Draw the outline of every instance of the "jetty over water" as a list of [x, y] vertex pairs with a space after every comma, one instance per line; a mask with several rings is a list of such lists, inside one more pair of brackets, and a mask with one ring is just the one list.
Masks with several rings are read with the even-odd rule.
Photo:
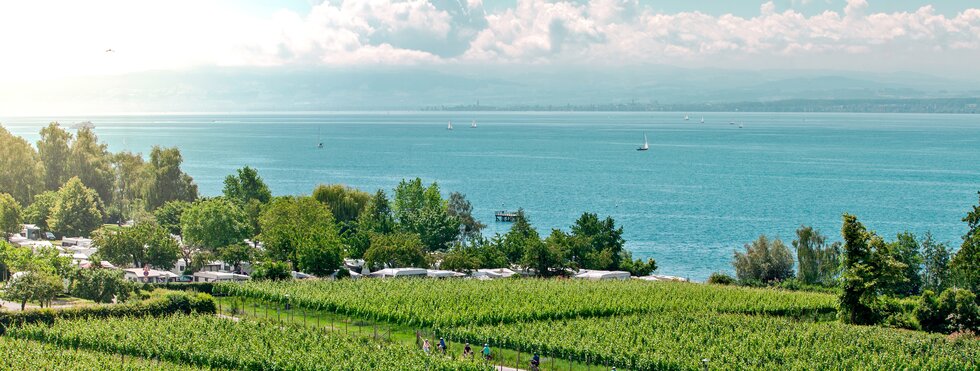
[[514, 222], [517, 218], [518, 214], [516, 212], [502, 211], [495, 211], [495, 220], [499, 222]]

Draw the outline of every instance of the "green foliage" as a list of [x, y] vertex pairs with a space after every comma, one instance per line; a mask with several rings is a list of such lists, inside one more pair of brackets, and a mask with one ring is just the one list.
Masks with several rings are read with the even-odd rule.
[[112, 155], [112, 165], [115, 176], [112, 201], [109, 207], [109, 220], [122, 221], [129, 220], [145, 212], [145, 204], [142, 199], [145, 180], [146, 166], [140, 154], [134, 154], [130, 152], [122, 152]]
[[5, 239], [10, 235], [20, 232], [21, 228], [22, 214], [21, 206], [10, 194], [4, 193], [0, 193], [0, 238]]
[[949, 287], [952, 276], [950, 269], [951, 252], [948, 246], [944, 243], [934, 241], [931, 233], [927, 232], [924, 237], [921, 244], [922, 248], [923, 265], [921, 276], [922, 284], [924, 290], [931, 290], [934, 292], [941, 292]]
[[0, 337], [0, 369], [11, 370], [125, 370], [129, 371], [150, 370], [165, 370], [170, 371], [195, 370], [199, 369], [186, 364], [178, 365], [164, 362], [148, 360], [136, 357], [125, 358], [123, 362], [118, 358], [96, 350], [82, 350], [72, 347], [63, 348], [56, 344], [44, 343], [36, 341], [13, 339], [6, 337]]
[[760, 235], [758, 239], [751, 243], [744, 246], [745, 252], [735, 252], [733, 264], [736, 270], [736, 275], [740, 281], [755, 281], [767, 284], [778, 282], [793, 277], [793, 256], [785, 244], [779, 239], [771, 240], [764, 235]]
[[904, 265], [904, 267], [901, 271], [901, 279], [891, 283], [891, 285], [882, 288], [884, 293], [901, 297], [905, 297], [917, 295], [921, 292], [922, 280], [919, 272], [923, 263], [923, 259], [920, 250], [920, 245], [913, 234], [906, 232], [897, 234], [897, 240], [889, 245], [889, 252], [896, 261]]
[[84, 349], [92, 349], [150, 359], [156, 359], [210, 369], [245, 370], [316, 370], [327, 369], [350, 370], [372, 369], [383, 370], [488, 370], [489, 366], [478, 363], [455, 361], [448, 358], [429, 356], [408, 344], [349, 337], [335, 332], [301, 326], [280, 326], [246, 320], [233, 321], [213, 316], [188, 316], [179, 315], [151, 319], [141, 318], [108, 318], [102, 321], [77, 321], [56, 320], [50, 325], [30, 325], [8, 330], [10, 336], [14, 338], [71, 345]]
[[447, 252], [439, 266], [440, 269], [464, 272], [471, 272], [481, 268], [482, 266], [482, 262], [476, 248], [470, 246], [458, 245], [455, 246]]
[[631, 251], [622, 250], [620, 254], [621, 255], [620, 270], [628, 271], [633, 276], [646, 276], [656, 271], [658, 267], [655, 259], [649, 258], [645, 261], [639, 259], [633, 260]]
[[469, 238], [477, 238], [481, 236], [481, 230], [487, 226], [472, 216], [472, 206], [462, 193], [454, 192], [449, 196], [447, 210], [449, 215], [455, 218], [465, 227], [464, 234]]
[[58, 197], [58, 192], [54, 191], [46, 191], [39, 194], [34, 197], [34, 202], [23, 211], [23, 222], [27, 224], [34, 224], [44, 231], [48, 231], [50, 229], [47, 221], [50, 217], [52, 210], [56, 204]]
[[20, 275], [10, 279], [3, 293], [3, 298], [10, 301], [20, 303], [22, 311], [28, 302], [37, 302], [42, 307], [49, 304], [58, 295], [64, 293], [64, 286], [59, 276], [43, 271], [28, 271]]
[[426, 257], [421, 240], [417, 234], [400, 232], [384, 235], [373, 235], [371, 239], [371, 247], [365, 252], [364, 257], [367, 265], [374, 268], [395, 267], [426, 267]]
[[569, 254], [575, 257], [574, 264], [580, 268], [606, 270], [621, 270], [622, 254], [624, 243], [622, 227], [616, 227], [614, 220], [610, 217], [600, 220], [597, 214], [585, 212], [572, 227], [572, 235], [581, 238], [585, 245], [577, 244], [571, 244], [581, 246], [577, 248], [573, 247]]
[[255, 265], [251, 276], [252, 280], [256, 280], [261, 281], [265, 280], [270, 281], [278, 281], [289, 280], [292, 278], [289, 266], [285, 262], [265, 261]]
[[328, 275], [340, 267], [342, 244], [333, 217], [327, 206], [309, 197], [276, 198], [266, 209], [259, 220], [263, 231], [260, 238], [268, 254], [274, 259], [282, 261], [290, 261], [299, 270], [316, 275]]
[[172, 268], [181, 254], [181, 250], [175, 239], [164, 229], [155, 223], [151, 222], [138, 222], [133, 227], [117, 229], [101, 229], [96, 232], [93, 239], [94, 244], [99, 247], [99, 253], [101, 257], [118, 266], [125, 266], [142, 267], [148, 264], [154, 267], [165, 269]]
[[92, 129], [84, 127], [79, 129], [71, 146], [67, 166], [69, 177], [77, 177], [86, 186], [94, 190], [101, 201], [111, 205], [113, 196], [114, 176], [111, 164], [111, 155], [108, 151], [107, 144], [99, 142], [97, 137]]
[[220, 248], [218, 251], [218, 257], [224, 262], [233, 266], [236, 272], [241, 272], [241, 263], [254, 261], [253, 260], [256, 253], [253, 247], [244, 243], [239, 243]]
[[556, 229], [552, 233], [545, 241], [531, 238], [523, 240], [524, 246], [524, 254], [521, 260], [522, 265], [526, 268], [533, 269], [540, 276], [545, 276], [564, 275], [569, 263], [565, 258], [566, 252], [568, 235]]
[[531, 226], [530, 221], [523, 210], [524, 209], [520, 209], [516, 212], [516, 216], [511, 228], [504, 236], [500, 247], [510, 264], [520, 264], [527, 246], [540, 241], [540, 237], [537, 231]]
[[198, 201], [187, 207], [181, 215], [181, 228], [185, 243], [213, 252], [221, 247], [238, 243], [251, 236], [251, 232], [247, 216], [239, 206], [232, 202], [223, 198], [210, 199]]
[[792, 242], [797, 254], [798, 266], [798, 272], [797, 276], [804, 285], [820, 285], [831, 286], [836, 285], [840, 270], [840, 244], [836, 242], [830, 245], [826, 245], [826, 236], [809, 226], [802, 226], [796, 230], [796, 238]]
[[147, 209], [152, 211], [170, 201], [181, 200], [191, 202], [197, 198], [198, 190], [191, 177], [181, 170], [182, 156], [177, 148], [162, 148], [154, 145], [150, 155], [150, 160], [146, 165], [148, 177], [144, 192], [144, 197]]
[[73, 177], [64, 184], [59, 191], [47, 223], [55, 235], [63, 236], [89, 236], [91, 232], [102, 225], [103, 209], [102, 201], [96, 191], [85, 186], [78, 177]]
[[158, 208], [154, 212], [154, 216], [158, 224], [167, 230], [169, 234], [178, 235], [182, 235], [181, 224], [181, 218], [185, 210], [193, 204], [186, 201], [177, 200], [175, 201], [169, 201]]
[[950, 265], [959, 283], [964, 287], [974, 292], [980, 292], [980, 204], [973, 206], [973, 208], [962, 220], [968, 224], [968, 231], [963, 237], [963, 242], [960, 248], [951, 261]]
[[725, 273], [719, 272], [715, 272], [711, 274], [706, 282], [707, 284], [726, 285], [733, 285], [737, 283], [735, 278]]
[[424, 246], [426, 251], [439, 251], [447, 248], [451, 242], [457, 238], [459, 233], [460, 220], [450, 214], [447, 209], [447, 203], [442, 199], [438, 185], [434, 182], [428, 187], [423, 187], [421, 179], [417, 178], [410, 181], [402, 180], [395, 189], [394, 208], [394, 213], [401, 230], [418, 234]]
[[61, 128], [57, 122], [52, 122], [47, 127], [40, 129], [40, 140], [37, 141], [37, 147], [40, 161], [43, 167], [43, 182], [45, 189], [51, 191], [59, 189], [62, 184], [69, 179], [68, 172], [68, 164], [71, 152], [69, 144], [72, 140], [72, 135]]
[[73, 278], [70, 290], [72, 296], [91, 300], [97, 303], [111, 303], [114, 299], [118, 298], [119, 302], [125, 301], [131, 294], [135, 288], [134, 284], [124, 279], [124, 271], [99, 268], [91, 268], [89, 269], [80, 269]]
[[22, 138], [12, 134], [0, 124], [0, 193], [10, 193], [20, 204], [30, 204], [33, 200], [33, 196], [43, 190], [43, 170], [38, 155], [30, 144]]
[[951, 333], [957, 331], [967, 331], [980, 332], [980, 305], [975, 294], [968, 290], [951, 288], [944, 291], [937, 297], [935, 293], [927, 289], [922, 295], [914, 313], [922, 329], [931, 332]]
[[256, 170], [248, 166], [237, 170], [237, 175], [228, 175], [225, 179], [223, 193], [225, 198], [236, 201], [242, 204], [246, 204], [250, 200], [257, 200], [262, 203], [269, 203], [272, 197], [270, 190], [259, 175]]
[[318, 201], [328, 206], [335, 219], [339, 223], [345, 223], [357, 220], [361, 214], [372, 200], [372, 195], [357, 189], [338, 184], [320, 185], [313, 190], [312, 197]]
[[394, 231], [396, 225], [393, 212], [384, 190], [379, 189], [371, 199], [366, 208], [359, 218], [357, 229], [359, 233], [368, 233], [387, 234]]
[[845, 242], [842, 281], [842, 291], [840, 297], [840, 316], [845, 322], [855, 324], [874, 324], [881, 318], [874, 310], [879, 299], [878, 295], [902, 281], [906, 266], [896, 260], [888, 244], [873, 232], [869, 232], [853, 215], [844, 214], [843, 218], [842, 235]]

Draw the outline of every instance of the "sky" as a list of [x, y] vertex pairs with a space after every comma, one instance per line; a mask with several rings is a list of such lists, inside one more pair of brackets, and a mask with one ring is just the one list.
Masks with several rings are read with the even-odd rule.
[[536, 1], [526, 0], [337, 0], [318, 2], [303, 0], [172, 0], [0, 1], [0, 83], [21, 86], [50, 86], [36, 93], [46, 93], [70, 79], [166, 72], [180, 74], [210, 69], [317, 70], [324, 71], [411, 68], [445, 71], [504, 71], [518, 69], [588, 70], [629, 69], [664, 66], [697, 69], [813, 71], [818, 70], [881, 73], [912, 73], [933, 75], [948, 79], [980, 80], [980, 4], [972, 1], [854, 0], [693, 1], [601, 0]]

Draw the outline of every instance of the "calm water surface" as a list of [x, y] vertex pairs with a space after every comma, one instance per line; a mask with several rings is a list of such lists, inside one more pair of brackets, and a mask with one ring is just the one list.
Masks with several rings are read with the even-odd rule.
[[[655, 257], [662, 273], [705, 279], [712, 271], [731, 271], [731, 252], [763, 233], [782, 237], [789, 243], [800, 224], [812, 224], [838, 241], [841, 213], [855, 213], [866, 225], [891, 239], [897, 231], [930, 232], [958, 247], [966, 227], [961, 219], [980, 191], [980, 115], [853, 114], [719, 114], [691, 115], [691, 122], [674, 113], [379, 113], [162, 115], [39, 118], [21, 117], [0, 120], [12, 132], [36, 142], [38, 129], [54, 118], [66, 125], [90, 119], [111, 151], [128, 150], [147, 154], [152, 145], [178, 146], [185, 157], [184, 170], [194, 177], [204, 195], [219, 195], [224, 177], [245, 164], [257, 168], [275, 194], [308, 194], [317, 183], [342, 183], [368, 191], [383, 188], [389, 191], [403, 178], [421, 177], [425, 182], [438, 181], [444, 192], [461, 191], [473, 202], [476, 216], [488, 224], [487, 233], [505, 232], [509, 225], [493, 223], [493, 210], [523, 207], [544, 236], [550, 228], [568, 228], [584, 210], [612, 216], [624, 227], [628, 247], [637, 257]], [[638, 153], [644, 132], [649, 136], [651, 150]], [[315, 149], [319, 132], [325, 148]], [[457, 129], [445, 130], [450, 119]], [[468, 128], [474, 118], [480, 127]]]

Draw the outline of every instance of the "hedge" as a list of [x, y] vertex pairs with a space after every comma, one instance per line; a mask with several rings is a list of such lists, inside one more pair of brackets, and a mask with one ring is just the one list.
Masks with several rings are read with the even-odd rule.
[[151, 291], [156, 288], [180, 291], [192, 291], [214, 295], [213, 289], [215, 284], [211, 282], [168, 282], [166, 283], [147, 283], [143, 285], [143, 290]]
[[163, 295], [152, 297], [144, 301], [132, 303], [88, 306], [58, 309], [45, 308], [41, 309], [12, 312], [0, 312], [0, 335], [4, 334], [7, 327], [14, 325], [41, 323], [51, 324], [56, 319], [126, 317], [159, 316], [177, 313], [189, 314], [193, 313], [212, 314], [216, 313], [216, 303], [211, 295], [203, 293], [169, 292]]

